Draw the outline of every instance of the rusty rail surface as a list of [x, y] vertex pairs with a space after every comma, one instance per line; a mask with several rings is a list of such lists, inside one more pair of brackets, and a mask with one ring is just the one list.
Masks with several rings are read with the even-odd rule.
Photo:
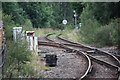
[[93, 50], [99, 52], [103, 54], [103, 53], [111, 57], [112, 60], [116, 63], [118, 64], [111, 64], [107, 62], [100, 60], [88, 54], [87, 54], [90, 58], [92, 60], [100, 64], [105, 64], [106, 66], [116, 68], [118, 72], [118, 80], [120, 79], [120, 74], [119, 76], [120, 70], [120, 60], [116, 57], [119, 57], [112, 54], [109, 53], [109, 52], [96, 48], [84, 45], [84, 44], [79, 43], [68, 40], [63, 38], [59, 37], [61, 34], [57, 36], [56, 37], [56, 38], [62, 40], [66, 42], [80, 46], [84, 46], [82, 47], [86, 48], [90, 50]]
[[[95, 48], [93, 47], [87, 46], [83, 44], [76, 42], [71, 41], [66, 39], [64, 39], [58, 36], [62, 35], [60, 34], [56, 36], [56, 38], [66, 42], [68, 43], [60, 43], [64, 45], [73, 46], [73, 47], [76, 46], [74, 47], [84, 48], [84, 50], [82, 50], [87, 52], [87, 50], [91, 50], [96, 51], [102, 53], [104, 53], [112, 58], [110, 59], [114, 59], [112, 60], [117, 64], [118, 68], [117, 66], [118, 69], [120, 66], [120, 62], [118, 58], [116, 56], [109, 53], [100, 49]], [[49, 34], [51, 35], [46, 36], [46, 39], [50, 41], [54, 42], [54, 41], [48, 38], [50, 36], [54, 34]], [[105, 63], [104, 60], [103, 63]], [[108, 64], [107, 61], [106, 64]], [[57, 41], [57, 43], [58, 43], [58, 42]], [[87, 48], [87, 49], [86, 50], [86, 48]], [[92, 57], [92, 56], [91, 55], [91, 57]], [[99, 60], [98, 59], [98, 61], [99, 61]], [[100, 61], [101, 61], [101, 60], [100, 59]], [[112, 64], [111, 65], [112, 67]]]
[[[109, 53], [109, 52], [106, 52], [107, 51], [101, 50], [101, 49], [97, 49], [97, 48], [91, 47], [77, 42], [75, 42], [59, 37], [61, 34], [60, 35], [56, 36], [56, 38], [61, 40], [67, 42], [67, 43], [62, 43], [60, 42], [61, 44], [63, 44], [63, 45], [73, 46], [74, 47], [75, 46], [75, 47], [84, 48], [84, 50], [83, 51], [85, 51], [87, 53], [87, 51], [92, 50], [99, 52], [103, 54], [103, 53], [106, 54], [107, 56], [110, 56], [111, 58], [114, 61], [114, 63], [116, 63], [116, 65], [115, 64], [111, 64], [105, 61], [100, 60], [88, 54], [86, 55], [89, 56], [91, 60], [96, 62], [100, 64], [103, 64], [108, 67], [116, 68], [118, 70], [118, 73], [120, 72], [120, 62], [119, 59], [117, 58], [118, 56], [116, 56]], [[54, 41], [48, 38], [48, 36], [47, 37], [47, 39], [53, 42]], [[49, 36], [51, 36], [49, 35]], [[52, 34], [51, 34], [52, 35]], [[119, 75], [119, 74], [118, 74]]]
[[[114, 67], [115, 68], [119, 69], [120, 61], [116, 58], [117, 57], [107, 52], [99, 49], [97, 49], [93, 47], [90, 47], [80, 43], [74, 42], [73, 41], [70, 41], [66, 39], [63, 39], [63, 38], [59, 37], [61, 34], [58, 35], [58, 36], [55, 37], [63, 41], [68, 42], [68, 43], [60, 43], [64, 45], [68, 45], [68, 46], [75, 46], [75, 47], [79, 47], [79, 48], [87, 48], [88, 50], [96, 50], [100, 52], [101, 52], [106, 54], [109, 55], [112, 59], [115, 60], [115, 63], [119, 64], [117, 66], [113, 64], [110, 64], [111, 63], [105, 62], [105, 61], [101, 61], [101, 60], [99, 60], [99, 59], [95, 58], [87, 54], [93, 60], [94, 59], [94, 61], [97, 61], [97, 62], [99, 61], [99, 62], [101, 62], [110, 66]], [[46, 37], [48, 41], [49, 40], [49, 41], [55, 42], [47, 37], [51, 36], [50, 35]], [[71, 43], [69, 44], [69, 43]], [[52, 34], [51, 34], [52, 35]], [[58, 43], [58, 42], [57, 42]], [[76, 50], [77, 51], [77, 50]], [[84, 51], [85, 51], [85, 50]], [[87, 51], [86, 52], [87, 52]]]
[[65, 39], [64, 39], [58, 36], [62, 35], [61, 34], [55, 37], [57, 37], [57, 38], [66, 42], [68, 42], [72, 44], [75, 44], [79, 46], [82, 46], [89, 49], [90, 50], [99, 51], [97, 52], [103, 53], [109, 56], [116, 62], [118, 67], [120, 67], [120, 62], [118, 58], [114, 55], [113, 55], [106, 51], [104, 51], [100, 49], [88, 46], [85, 45], [80, 43], [75, 42]]
[[[105, 65], [105, 66], [114, 68], [118, 70], [118, 74], [120, 71], [120, 66], [119, 68], [120, 62], [116, 56], [109, 53], [100, 49], [95, 48], [93, 47], [87, 46], [83, 44], [71, 41], [67, 40], [68, 39], [64, 39], [58, 36], [61, 36], [59, 35], [55, 37], [66, 42], [68, 43], [63, 43], [55, 42], [54, 40], [47, 38], [51, 35], [52, 35], [54, 34], [50, 34], [48, 35], [44, 38], [46, 38], [46, 40], [50, 41], [50, 43], [46, 43], [46, 45], [51, 43], [52, 45], [54, 42], [54, 45], [61, 45], [58, 47], [61, 47], [65, 49], [66, 49], [77, 52], [78, 53], [82, 53], [82, 55], [84, 55], [87, 59], [89, 63], [89, 64], [88, 68], [83, 76], [79, 78], [80, 80], [84, 78], [86, 75], [87, 77], [87, 75], [91, 68], [92, 67], [91, 60], [103, 65]], [[112, 58], [118, 65], [111, 64], [107, 62], [100, 60], [88, 54], [87, 55], [87, 51], [89, 51], [92, 50], [99, 52], [98, 51], [101, 53], [104, 53]], [[76, 46], [74, 47], [84, 48], [85, 51], [80, 51], [70, 48], [67, 47], [68, 48], [64, 48], [67, 46], [64, 45], [73, 46], [73, 47]], [[62, 47], [63, 45], [65, 47]]]
[[53, 34], [47, 34], [44, 38], [49, 41], [51, 42], [55, 42], [54, 41], [48, 38], [50, 36], [56, 33], [51, 33]]
[[78, 55], [81, 55], [85, 58], [87, 63], [89, 63], [87, 65], [87, 69], [86, 70], [82, 76], [76, 79], [82, 80], [81, 79], [85, 78], [90, 71], [92, 67], [92, 63], [89, 57], [83, 52], [81, 52], [77, 50], [70, 48], [69, 48], [66, 46], [60, 43], [55, 42], [47, 37], [51, 36], [49, 35], [51, 35], [53, 34], [48, 34], [46, 37], [45, 35], [45, 39], [51, 42], [39, 42], [39, 39], [38, 41], [38, 45], [43, 45], [52, 46], [65, 49], [70, 51], [71, 52], [81, 53]]

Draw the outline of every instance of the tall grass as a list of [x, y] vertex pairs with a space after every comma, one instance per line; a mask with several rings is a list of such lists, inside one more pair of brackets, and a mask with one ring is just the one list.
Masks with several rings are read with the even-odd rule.
[[79, 36], [76, 34], [80, 34], [78, 33], [80, 32], [74, 29], [67, 29], [67, 28], [63, 30], [59, 29], [45, 28], [36, 28], [32, 29], [35, 31], [35, 36], [38, 37], [44, 36], [50, 33], [56, 33], [50, 36], [51, 40], [52, 39], [56, 38], [54, 37], [60, 34], [62, 34], [61, 37], [63, 37], [67, 39], [75, 41], [79, 41]]

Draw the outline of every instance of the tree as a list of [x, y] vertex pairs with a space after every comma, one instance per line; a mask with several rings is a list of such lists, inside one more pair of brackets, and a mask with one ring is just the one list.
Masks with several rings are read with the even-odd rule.
[[53, 11], [51, 7], [53, 7], [48, 3], [47, 3], [33, 2], [35, 3], [31, 2], [28, 2], [30, 3], [19, 3], [20, 5], [25, 11], [28, 16], [28, 17], [31, 21], [34, 28], [35, 27], [40, 28], [50, 26], [50, 21], [52, 21], [53, 17], [52, 19], [52, 15]]
[[[119, 43], [120, 41], [118, 37], [120, 36], [119, 33], [120, 33], [119, 28], [119, 19], [120, 15], [119, 14], [118, 15], [119, 11], [117, 11], [120, 7], [118, 4], [120, 4], [120, 3], [84, 3], [84, 7], [80, 17], [81, 19], [82, 25], [80, 33], [84, 40], [82, 41], [86, 41], [90, 43], [99, 44], [103, 46], [118, 46], [116, 47], [120, 48], [119, 45], [120, 45]], [[111, 21], [112, 20], [114, 21]]]
[[15, 2], [11, 2], [13, 3], [9, 2], [5, 3], [7, 2], [3, 2], [2, 5], [3, 13], [8, 14], [6, 15], [11, 15], [12, 17], [12, 19], [15, 23], [16, 24], [22, 25], [23, 24], [27, 21], [24, 20], [26, 20], [26, 16], [24, 15], [25, 13], [22, 8], [20, 8], [19, 4]]

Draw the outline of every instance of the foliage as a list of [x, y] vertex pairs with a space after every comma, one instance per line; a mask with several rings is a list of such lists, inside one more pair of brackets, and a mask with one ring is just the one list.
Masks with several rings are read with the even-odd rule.
[[93, 41], [97, 44], [95, 45], [104, 46], [112, 46], [113, 44], [112, 40], [111, 39], [111, 30], [112, 28], [108, 26], [103, 26], [99, 28], [96, 30], [95, 39], [95, 41]]
[[4, 1], [2, 8], [3, 6], [3, 11], [5, 14], [12, 15], [13, 17], [12, 19], [15, 23], [16, 24], [19, 26], [20, 25], [25, 25], [30, 26], [28, 25], [32, 26], [31, 25], [35, 28], [57, 28], [64, 29], [62, 24], [62, 20], [65, 19], [69, 20], [68, 23], [69, 24], [73, 24], [73, 9], [71, 4], [69, 3], [57, 2], [59, 3], [48, 3], [34, 2], [30, 2], [26, 3], [22, 2], [16, 3], [15, 2], [9, 3], [5, 3]]
[[3, 23], [5, 27], [5, 32], [7, 41], [8, 40], [12, 40], [12, 29], [13, 27], [11, 26], [15, 26], [14, 23], [15, 22], [11, 20], [12, 18], [12, 16], [10, 15], [5, 15], [4, 13], [2, 20], [3, 18]]
[[19, 4], [25, 11], [28, 17], [31, 21], [32, 22], [32, 26], [37, 28], [40, 27], [38, 28], [45, 27], [43, 28], [47, 27], [51, 27], [51, 23], [55, 22], [53, 20], [53, 15], [52, 17], [53, 11], [50, 4], [48, 3], [47, 3], [33, 2], [35, 3], [31, 2], [28, 2], [30, 3], [19, 3]]
[[[70, 30], [74, 28], [74, 16], [73, 10], [76, 10], [77, 14], [78, 14], [77, 19], [78, 23], [81, 22], [82, 24], [82, 26], [79, 35], [78, 33], [79, 39], [80, 42], [82, 38], [82, 40], [83, 42], [93, 44], [100, 44], [106, 46], [104, 45], [118, 46], [118, 47], [120, 46], [119, 43], [120, 41], [118, 37], [119, 37], [119, 27], [114, 27], [112, 26], [117, 26], [119, 25], [117, 18], [119, 18], [120, 16], [120, 10], [119, 12], [120, 6], [120, 2], [108, 2], [110, 3], [103, 2], [95, 3], [97, 2], [92, 3], [86, 2], [88, 3], [80, 2], [76, 2], [72, 3], [68, 2], [68, 3], [63, 2], [59, 2], [55, 3], [56, 2], [50, 3], [32, 2], [25, 2], [27, 3], [22, 2], [16, 3], [18, 2], [7, 3], [3, 2], [3, 5], [2, 5], [4, 13], [10, 16], [12, 16], [12, 21], [10, 20], [6, 18], [6, 20], [4, 23], [7, 24], [6, 21], [10, 21], [9, 23], [10, 25], [8, 26], [12, 26], [14, 22], [17, 26], [21, 25], [28, 26], [23, 28], [25, 28], [25, 30], [35, 30], [33, 28], [53, 28], [54, 30], [57, 29], [65, 30]], [[68, 20], [68, 24], [63, 26], [62, 21], [64, 19]], [[6, 30], [8, 33], [7, 35], [9, 40], [11, 34], [9, 34], [10, 30], [8, 27]], [[108, 28], [104, 27], [105, 23], [106, 24], [109, 26]], [[50, 31], [45, 31], [45, 34], [49, 32]], [[32, 25], [34, 27], [32, 28], [31, 28]], [[112, 34], [112, 35], [109, 34], [113, 33]], [[11, 28], [13, 27], [9, 27]], [[61, 31], [60, 33], [62, 33]], [[112, 20], [114, 21], [111, 21]]]
[[96, 19], [95, 20], [92, 12], [92, 11], [88, 9], [90, 8], [88, 4], [83, 10], [82, 14], [81, 15], [81, 23], [82, 23], [81, 27], [80, 36], [84, 37], [82, 39], [84, 40], [81, 40], [87, 43], [94, 43], [95, 37], [94, 37], [96, 33], [97, 28], [99, 28], [101, 26]]
[[118, 19], [111, 20], [111, 23], [110, 21], [109, 25], [111, 29], [111, 34], [110, 32], [111, 38], [111, 39], [114, 45], [118, 47], [120, 50], [120, 18], [116, 18]]
[[[31, 52], [29, 51], [27, 45], [26, 47], [26, 43], [21, 42], [24, 44], [20, 44], [22, 43], [20, 42], [7, 41], [7, 55], [6, 60], [7, 64], [5, 64], [5, 70], [6, 76], [10, 77], [9, 76], [11, 73], [12, 75], [12, 77], [16, 77], [20, 75], [24, 76], [23, 75], [22, 73], [25, 73], [26, 71], [23, 72], [22, 70], [27, 67], [23, 67], [25, 66], [26, 63], [27, 65], [27, 62], [30, 62]], [[26, 75], [28, 75], [27, 73]]]
[[[80, 15], [82, 25], [81, 30], [79, 35], [80, 37], [81, 35], [80, 40], [82, 36], [82, 41], [86, 43], [94, 44], [98, 46], [119, 46], [119, 43], [120, 41], [118, 37], [119, 37], [119, 33], [120, 33], [118, 25], [119, 25], [119, 19], [114, 19], [117, 15], [117, 17], [120, 15], [114, 14], [112, 13], [114, 12], [113, 9], [119, 9], [115, 7], [119, 5], [115, 5], [120, 3], [84, 3], [84, 6], [81, 16]], [[112, 5], [116, 6], [113, 8], [108, 6], [111, 6]], [[111, 20], [112, 18], [112, 22]], [[104, 9], [106, 10], [103, 10]]]
[[119, 48], [120, 48], [119, 45], [120, 39], [119, 41], [119, 36], [120, 32], [119, 29], [120, 27], [117, 25], [119, 25], [118, 21], [119, 23], [119, 19], [114, 19], [116, 20], [112, 20], [107, 26], [107, 24], [97, 29], [96, 34], [95, 40], [96, 38], [95, 42], [99, 44], [99, 45], [106, 46], [106, 45], [109, 46], [113, 46], [113, 45], [118, 47]]
[[21, 7], [19, 7], [19, 4], [15, 2], [13, 3], [9, 2], [7, 3], [3, 2], [2, 7], [4, 13], [8, 15], [11, 15], [12, 16], [12, 20], [15, 21], [15, 24], [19, 24], [20, 25], [25, 24], [26, 20], [26, 16], [25, 13]]
[[[4, 75], [2, 76], [10, 78], [8, 77], [18, 77], [19, 75], [26, 76], [30, 74], [28, 73], [33, 71], [30, 71], [30, 68], [29, 70], [25, 69], [32, 66], [29, 66], [31, 65], [27, 66], [28, 61], [29, 63], [31, 59], [31, 53], [28, 49], [27, 42], [22, 41], [21, 43], [21, 41], [15, 42], [13, 42], [12, 37], [12, 30], [13, 26], [15, 26], [14, 22], [12, 20], [12, 16], [8, 15], [4, 15], [3, 18], [3, 20], [5, 28], [6, 39], [7, 49], [6, 58], [6, 62], [7, 62], [4, 67]], [[24, 69], [25, 71], [22, 70]], [[29, 73], [31, 74], [33, 73]]]
[[120, 13], [118, 10], [120, 7], [119, 5], [120, 3], [110, 3], [112, 2], [108, 3], [105, 2], [101, 3], [103, 2], [95, 3], [97, 2], [93, 3], [83, 3], [85, 9], [86, 8], [87, 8], [86, 13], [89, 12], [87, 13], [91, 12], [93, 17], [101, 24], [104, 25], [104, 24], [108, 24], [110, 21], [110, 19], [114, 19], [115, 18], [120, 17], [119, 13]]

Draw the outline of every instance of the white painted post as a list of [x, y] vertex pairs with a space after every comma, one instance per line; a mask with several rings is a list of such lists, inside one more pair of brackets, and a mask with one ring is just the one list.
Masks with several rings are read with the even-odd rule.
[[34, 37], [34, 49], [37, 53], [38, 49], [38, 38], [36, 37]]
[[27, 43], [28, 41], [29, 48], [30, 50], [34, 50], [34, 31], [26, 31]]
[[35, 49], [33, 47], [34, 43], [33, 45], [34, 42], [32, 41], [34, 41], [32, 36], [30, 36], [30, 50], [31, 50]]
[[13, 40], [16, 41], [18, 40], [16, 39], [21, 39], [22, 35], [21, 37], [22, 31], [22, 27], [14, 27], [13, 30]]

